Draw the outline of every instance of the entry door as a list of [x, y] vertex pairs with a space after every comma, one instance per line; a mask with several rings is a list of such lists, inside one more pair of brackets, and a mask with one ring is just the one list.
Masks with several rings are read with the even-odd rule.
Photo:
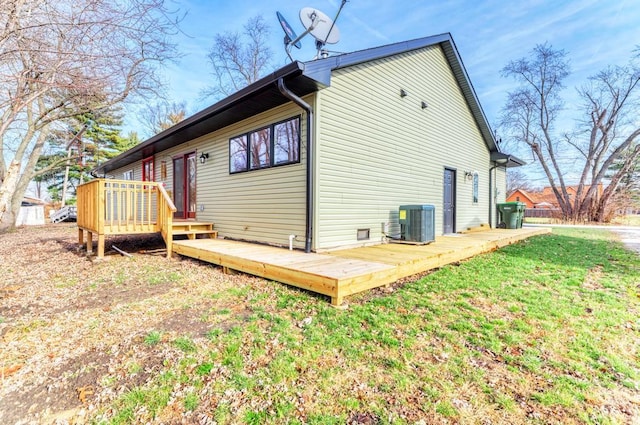
[[174, 214], [174, 218], [195, 218], [196, 212], [196, 156], [194, 152], [173, 158], [173, 178], [174, 198], [173, 200], [177, 210]]
[[455, 191], [456, 171], [451, 169], [445, 169], [444, 172], [443, 201], [443, 209], [444, 213], [443, 224], [443, 234], [455, 233]]

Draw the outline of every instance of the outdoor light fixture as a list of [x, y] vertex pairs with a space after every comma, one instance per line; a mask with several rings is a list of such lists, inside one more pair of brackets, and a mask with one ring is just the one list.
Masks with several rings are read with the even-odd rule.
[[464, 174], [466, 179], [470, 181], [471, 181], [473, 177], [473, 173], [469, 171], [465, 171]]
[[207, 160], [209, 157], [209, 153], [205, 153], [203, 152], [199, 157], [201, 165], [202, 164], [204, 164]]
[[423, 101], [421, 103], [421, 107], [422, 109], [426, 109], [428, 106], [427, 102]]
[[407, 96], [408, 94], [404, 89], [400, 89], [400, 97], [403, 98]]

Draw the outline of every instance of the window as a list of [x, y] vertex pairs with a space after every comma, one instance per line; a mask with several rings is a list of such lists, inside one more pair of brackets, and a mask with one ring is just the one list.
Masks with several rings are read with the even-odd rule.
[[479, 202], [479, 176], [478, 172], [474, 172], [473, 175], [473, 203], [476, 204]]
[[229, 173], [235, 173], [294, 163], [298, 163], [300, 159], [300, 118], [297, 117], [280, 122], [271, 125], [230, 139], [229, 144]]
[[296, 162], [299, 160], [299, 120], [295, 119], [274, 125], [274, 165]]
[[237, 137], [230, 140], [230, 172], [233, 173], [238, 172], [247, 171], [247, 135], [244, 135]]
[[155, 181], [154, 168], [154, 159], [153, 157], [149, 157], [142, 160], [142, 180], [145, 181]]
[[250, 168], [253, 169], [264, 168], [271, 165], [270, 156], [271, 151], [270, 147], [271, 137], [270, 138], [271, 133], [270, 128], [266, 128], [250, 133], [250, 145], [251, 149], [250, 156]]
[[123, 172], [123, 180], [134, 180], [134, 172], [133, 170], [130, 170]]

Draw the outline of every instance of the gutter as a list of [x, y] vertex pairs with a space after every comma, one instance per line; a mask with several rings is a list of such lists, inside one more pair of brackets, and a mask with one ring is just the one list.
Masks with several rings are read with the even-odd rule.
[[489, 169], [489, 224], [490, 228], [494, 228], [493, 221], [493, 196], [494, 192], [493, 183], [493, 175], [494, 169], [496, 169], [499, 165], [500, 164], [494, 162], [495, 165]]
[[313, 198], [313, 129], [312, 125], [313, 121], [313, 108], [307, 103], [286, 87], [283, 77], [279, 77], [277, 81], [278, 88], [283, 95], [306, 111], [306, 125], [307, 159], [306, 182], [306, 219], [305, 252], [310, 254], [311, 250], [313, 224], [313, 215], [314, 211]]
[[[489, 200], [489, 220], [490, 228], [494, 228], [492, 221], [493, 211], [494, 191], [493, 174], [495, 169], [499, 167], [503, 167], [507, 164], [499, 161], [504, 161], [502, 159], [494, 161], [494, 166], [490, 168], [489, 173], [489, 189], [490, 193]], [[496, 227], [498, 224], [496, 222]]]

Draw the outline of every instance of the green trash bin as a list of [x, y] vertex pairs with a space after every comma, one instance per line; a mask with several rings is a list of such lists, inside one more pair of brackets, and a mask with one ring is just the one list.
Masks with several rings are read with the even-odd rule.
[[520, 202], [506, 202], [497, 204], [497, 207], [500, 214], [500, 220], [499, 227], [505, 227], [509, 229], [517, 229], [522, 227], [522, 223], [524, 216], [524, 208], [525, 204]]

